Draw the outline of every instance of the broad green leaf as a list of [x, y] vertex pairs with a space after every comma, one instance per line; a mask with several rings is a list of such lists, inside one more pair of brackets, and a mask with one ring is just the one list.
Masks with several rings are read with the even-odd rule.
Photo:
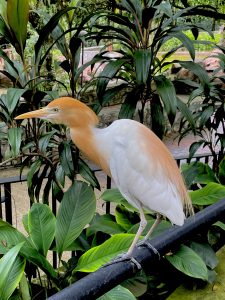
[[3, 1], [0, 1], [0, 14], [4, 21], [7, 26], [10, 26], [8, 25], [7, 12], [7, 2], [5, 0], [1, 0]]
[[66, 175], [72, 180], [74, 179], [75, 173], [73, 158], [73, 155], [71, 146], [69, 142], [64, 142], [60, 144], [59, 148], [60, 158], [60, 162], [63, 169]]
[[171, 35], [176, 38], [180, 40], [185, 48], [187, 49], [190, 54], [190, 55], [193, 61], [195, 58], [195, 49], [193, 41], [189, 38], [181, 31], [177, 32], [179, 31], [171, 31]]
[[[127, 231], [128, 230], [136, 223], [135, 221], [133, 212], [131, 212], [128, 210], [122, 205], [117, 205], [116, 210], [115, 208], [115, 212], [116, 222], [123, 228]], [[132, 222], [133, 220], [134, 222], [134, 223]]]
[[197, 63], [190, 61], [179, 61], [180, 65], [185, 68], [193, 72], [199, 79], [202, 85], [204, 86], [209, 84], [210, 80], [209, 76], [205, 69]]
[[210, 105], [205, 108], [203, 107], [200, 117], [199, 127], [202, 127], [206, 125], [206, 123], [214, 113], [214, 109], [213, 105]]
[[56, 230], [55, 235], [57, 252], [61, 255], [66, 248], [71, 245], [74, 240], [78, 237], [86, 225], [90, 222], [94, 215], [96, 207], [95, 194], [90, 186], [83, 182], [75, 181], [73, 184], [65, 194], [59, 208], [56, 221]]
[[39, 37], [35, 45], [35, 61], [36, 63], [39, 67], [40, 69], [41, 65], [39, 63], [40, 58], [41, 50], [47, 38], [55, 28], [57, 26], [60, 19], [63, 15], [74, 8], [68, 7], [66, 7], [55, 14], [44, 27], [40, 30], [39, 35]]
[[128, 84], [126, 83], [122, 83], [122, 84], [114, 86], [106, 90], [102, 98], [102, 103], [101, 103], [103, 106], [108, 104], [112, 101], [114, 96], [118, 95], [119, 92], [126, 88]]
[[25, 46], [27, 35], [27, 26], [29, 14], [29, 0], [8, 0], [7, 3], [7, 15], [8, 23], [16, 38], [20, 47], [21, 51], [19, 54], [21, 55]]
[[13, 227], [8, 223], [0, 219], [0, 253], [5, 254], [9, 249], [22, 242], [24, 243], [24, 244], [20, 252], [21, 255], [29, 261], [38, 266], [57, 284], [57, 273], [44, 256], [43, 256], [34, 248], [30, 242], [23, 234]]
[[[25, 274], [23, 274], [19, 284], [19, 290], [22, 297], [22, 299], [27, 300], [31, 300], [30, 291], [30, 286], [26, 277]], [[17, 300], [15, 299], [9, 299], [12, 300]], [[18, 300], [20, 300], [19, 298]]]
[[104, 94], [108, 83], [117, 73], [121, 68], [127, 61], [127, 59], [119, 58], [121, 59], [116, 59], [118, 60], [108, 62], [107, 64], [99, 76], [97, 83], [97, 91], [96, 91], [99, 98], [102, 99], [102, 98]]
[[5, 66], [6, 68], [7, 64], [10, 66], [17, 78], [18, 74], [19, 75], [18, 71], [15, 66], [13, 61], [10, 60], [10, 59], [5, 52], [1, 49], [0, 50], [0, 58], [1, 56], [4, 60]]
[[52, 131], [46, 134], [40, 138], [38, 142], [40, 151], [42, 152], [46, 152], [46, 150], [49, 145], [49, 143], [52, 137], [55, 133], [55, 132], [53, 129]]
[[78, 162], [78, 173], [89, 183], [94, 187], [100, 190], [100, 185], [97, 178], [96, 178], [95, 174], [90, 168], [86, 162], [79, 157]]
[[181, 245], [178, 251], [172, 255], [166, 255], [166, 259], [176, 268], [180, 271], [187, 275], [195, 278], [199, 278], [203, 280], [208, 280], [208, 273], [207, 268], [205, 264], [199, 255], [198, 255], [190, 248], [184, 245]]
[[107, 202], [114, 202], [119, 204], [123, 202], [125, 199], [117, 188], [113, 188], [111, 189], [107, 189], [106, 192], [105, 190], [101, 196], [102, 199]]
[[[151, 238], [155, 237], [161, 234], [165, 231], [169, 229], [173, 225], [168, 221], [164, 220], [163, 219], [157, 227], [156, 227], [151, 236]], [[155, 221], [155, 219], [151, 219], [151, 220], [148, 219], [148, 215], [146, 215], [147, 223], [147, 224], [143, 232], [142, 233], [143, 238], [148, 232], [154, 223]], [[140, 223], [137, 223], [128, 230], [128, 233], [132, 233], [136, 234], [136, 233], [138, 230]]]
[[191, 198], [193, 204], [200, 205], [210, 205], [220, 200], [225, 197], [225, 186], [222, 185], [217, 183], [211, 182], [201, 189], [195, 191], [191, 191], [189, 194]]
[[118, 234], [114, 235], [109, 239], [101, 245], [96, 247], [92, 248], [85, 253], [81, 256], [75, 269], [74, 272], [93, 272], [95, 271], [104, 264], [108, 262], [112, 259], [116, 257], [118, 255], [127, 251], [131, 244], [133, 240], [135, 235], [133, 234]]
[[178, 97], [177, 98], [177, 106], [179, 110], [186, 119], [190, 125], [193, 131], [195, 132], [195, 122], [193, 118], [192, 114], [187, 105]]
[[209, 244], [203, 243], [191, 242], [190, 246], [202, 259], [205, 263], [210, 269], [214, 269], [217, 265], [218, 263], [218, 259], [215, 252], [213, 250], [210, 246]]
[[225, 224], [223, 222], [219, 221], [217, 221], [217, 222], [213, 224], [213, 226], [217, 226], [224, 230], [225, 232]]
[[132, 293], [126, 288], [119, 285], [118, 286], [114, 288], [102, 296], [97, 299], [99, 300], [134, 300], [136, 299]]
[[154, 133], [161, 139], [162, 139], [165, 133], [165, 126], [166, 122], [165, 119], [165, 115], [163, 111], [163, 107], [159, 96], [158, 94], [154, 94], [153, 96], [153, 100], [151, 104], [151, 112], [152, 126], [151, 128]]
[[99, 231], [112, 235], [113, 234], [123, 233], [125, 231], [120, 225], [115, 222], [115, 217], [107, 214], [103, 215], [96, 214], [90, 225], [87, 229], [87, 236], [91, 235]]
[[132, 90], [129, 94], [128, 92], [124, 101], [121, 106], [118, 118], [121, 119], [133, 119], [135, 113], [138, 100], [140, 95], [138, 91], [136, 91]]
[[39, 159], [37, 159], [31, 166], [27, 175], [27, 179], [28, 191], [30, 199], [33, 203], [34, 199], [34, 189], [36, 185], [36, 180], [39, 171], [42, 164], [41, 160]]
[[46, 256], [54, 238], [55, 228], [55, 221], [56, 223], [55, 217], [50, 208], [50, 207], [44, 204], [38, 203], [34, 203], [31, 208], [28, 215], [28, 226], [31, 239], [34, 244], [34, 245], [38, 252], [39, 252], [44, 256]]
[[1, 273], [0, 280], [0, 298], [1, 300], [5, 300], [9, 299], [9, 298], [18, 285], [20, 281], [24, 271], [25, 265], [25, 260], [20, 259], [18, 256], [19, 252], [21, 249], [24, 243], [20, 243], [9, 250], [0, 260], [0, 275]]
[[205, 140], [198, 140], [200, 141], [194, 142], [192, 143], [189, 148], [189, 158], [192, 158], [200, 147], [201, 147], [203, 144], [204, 146]]
[[16, 157], [20, 152], [20, 147], [22, 139], [22, 128], [18, 128], [17, 127], [13, 128], [9, 128], [8, 131], [8, 141], [10, 145], [11, 150], [10, 153], [12, 157]]
[[218, 181], [214, 173], [210, 167], [208, 165], [201, 162], [193, 162], [189, 164], [183, 164], [181, 167], [183, 176], [184, 176], [185, 181], [188, 188], [193, 184], [198, 183], [202, 184], [206, 184], [212, 182], [218, 182]]
[[222, 184], [225, 184], [225, 156], [220, 163], [219, 166], [219, 171], [218, 175], [219, 179]]
[[177, 99], [176, 92], [174, 86], [170, 80], [163, 75], [157, 75], [159, 76], [155, 76], [154, 79], [156, 86], [157, 91], [159, 94], [161, 98], [165, 108], [167, 114], [171, 124], [173, 123], [175, 118], [177, 106]]
[[139, 84], [146, 84], [148, 77], [151, 64], [152, 60], [152, 53], [150, 49], [139, 49], [134, 51], [134, 63], [136, 74], [136, 82]]
[[117, 188], [111, 188], [113, 189], [109, 189], [105, 190], [101, 196], [102, 200], [103, 200], [107, 202], [113, 202], [119, 204], [121, 204], [131, 211], [138, 211], [138, 210], [128, 203], [126, 199], [125, 199]]
[[[59, 49], [64, 57], [68, 58], [69, 53], [68, 52], [67, 45], [65, 37], [65, 35], [63, 35], [64, 32], [62, 27], [61, 27], [59, 23], [50, 33], [52, 37], [54, 40], [55, 41], [57, 40], [56, 44], [58, 49]], [[45, 25], [50, 21], [51, 17], [50, 15], [46, 13], [41, 10], [40, 13], [40, 17], [43, 18], [44, 18], [45, 24]], [[72, 11], [68, 12], [69, 13]], [[57, 98], [56, 96], [55, 98]], [[38, 14], [38, 11], [37, 12]]]
[[141, 271], [136, 274], [136, 275], [129, 279], [128, 279], [121, 284], [121, 285], [129, 290], [135, 297], [139, 297], [146, 293], [148, 288], [148, 282], [147, 277], [142, 269]]
[[7, 95], [6, 99], [7, 101], [7, 105], [6, 105], [9, 112], [11, 114], [13, 113], [19, 101], [21, 96], [27, 91], [27, 89], [11, 88], [10, 87], [7, 91]]

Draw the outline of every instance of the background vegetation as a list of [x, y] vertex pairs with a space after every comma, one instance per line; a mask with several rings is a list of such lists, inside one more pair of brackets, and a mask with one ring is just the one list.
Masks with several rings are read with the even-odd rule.
[[[44, 1], [10, 0], [0, 2], [0, 31], [2, 46], [0, 54], [5, 66], [1, 73], [9, 78], [11, 86], [0, 98], [0, 128], [1, 140], [6, 140], [9, 146], [4, 162], [22, 160], [21, 171], [28, 166], [27, 183], [30, 200], [32, 204], [30, 211], [24, 216], [23, 222], [27, 235], [23, 234], [6, 222], [0, 219], [0, 252], [3, 256], [0, 261], [0, 291], [1, 299], [30, 299], [41, 292], [42, 299], [52, 294], [98, 268], [118, 254], [128, 249], [139, 222], [139, 215], [122, 197], [117, 190], [108, 190], [102, 195], [103, 201], [116, 203], [115, 214], [98, 215], [93, 188], [100, 188], [98, 181], [69, 138], [67, 128], [35, 120], [24, 122], [15, 122], [14, 117], [23, 112], [39, 108], [60, 95], [69, 95], [79, 98], [85, 98], [85, 93], [91, 89], [99, 96], [94, 105], [95, 112], [99, 112], [103, 106], [108, 105], [119, 92], [124, 96], [119, 117], [132, 118], [137, 108], [141, 123], [144, 121], [144, 112], [147, 106], [150, 112], [151, 127], [159, 136], [163, 136], [167, 119], [172, 126], [178, 110], [183, 114], [180, 139], [191, 131], [199, 136], [200, 140], [189, 148], [191, 157], [200, 146], [208, 147], [214, 157], [211, 167], [200, 162], [182, 167], [196, 212], [225, 196], [224, 179], [224, 74], [224, 47], [218, 44], [218, 33], [214, 37], [208, 27], [204, 27], [203, 21], [212, 20], [213, 29], [218, 29], [220, 20], [224, 19], [223, 1], [205, 3], [193, 1], [135, 1], [131, 0], [113, 1]], [[216, 276], [214, 269], [218, 263], [215, 253], [223, 237], [225, 226], [223, 222], [218, 222], [208, 230], [179, 248], [171, 255], [167, 255], [162, 261], [163, 275], [143, 271], [137, 276], [107, 294], [110, 299], [114, 297], [143, 298], [165, 299], [176, 286], [171, 280], [179, 273], [180, 280], [199, 285], [214, 281]], [[190, 61], [172, 60], [196, 74], [198, 81], [186, 80], [185, 84], [192, 87], [188, 105], [184, 104], [177, 96], [173, 80], [164, 73], [171, 65], [170, 56], [185, 48], [191, 57]], [[210, 76], [195, 60], [196, 45], [220, 47], [220, 68]], [[102, 45], [101, 51], [91, 61], [81, 65], [81, 55], [84, 44]], [[80, 76], [87, 67], [103, 68], [85, 84]], [[49, 206], [51, 191], [58, 204], [58, 213], [54, 215]], [[7, 57], [3, 46], [7, 43], [16, 53], [16, 60]], [[58, 264], [56, 268], [52, 266], [47, 255], [50, 251], [58, 255]], [[165, 219], [160, 225], [155, 235], [171, 226]], [[73, 257], [65, 262], [62, 258], [63, 253], [68, 250], [73, 251]], [[154, 215], [148, 212], [149, 227], [154, 221]], [[70, 182], [70, 188], [65, 192], [65, 181]], [[196, 98], [202, 100], [196, 105], [192, 105]], [[85, 181], [76, 180], [79, 173]], [[167, 52], [162, 57], [158, 54], [163, 50]], [[109, 48], [111, 44], [115, 50], [112, 54]], [[113, 87], [111, 81], [117, 82]]]

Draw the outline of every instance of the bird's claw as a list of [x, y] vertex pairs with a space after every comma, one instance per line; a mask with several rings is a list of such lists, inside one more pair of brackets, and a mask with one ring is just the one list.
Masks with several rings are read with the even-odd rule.
[[106, 267], [115, 263], [126, 261], [130, 261], [136, 266], [138, 270], [141, 270], [142, 268], [141, 264], [133, 257], [126, 253], [125, 253], [123, 254], [122, 254], [116, 257], [111, 261], [102, 266], [102, 268]]
[[160, 254], [156, 248], [154, 248], [148, 239], [145, 239], [141, 241], [137, 244], [137, 247], [141, 247], [145, 246], [149, 249], [154, 252], [154, 254], [158, 255], [159, 259], [161, 258]]

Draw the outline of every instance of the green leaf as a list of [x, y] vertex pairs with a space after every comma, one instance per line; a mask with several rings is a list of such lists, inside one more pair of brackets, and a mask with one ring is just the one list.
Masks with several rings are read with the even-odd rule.
[[177, 99], [176, 92], [174, 86], [170, 80], [163, 75], [158, 75], [160, 76], [155, 76], [154, 79], [156, 86], [157, 91], [159, 94], [162, 100], [167, 114], [171, 124], [173, 123], [175, 118], [177, 106]]
[[5, 24], [8, 26], [7, 11], [7, 2], [4, 0], [2, 1], [0, 1], [0, 14], [3, 19]]
[[34, 199], [34, 189], [36, 185], [35, 178], [36, 180], [39, 171], [42, 164], [41, 160], [39, 159], [37, 159], [37, 160], [33, 162], [27, 175], [27, 179], [28, 191], [30, 199], [33, 203]]
[[0, 219], [0, 253], [5, 254], [9, 249], [22, 242], [24, 242], [24, 244], [20, 252], [21, 255], [29, 261], [38, 266], [54, 281], [57, 286], [57, 273], [44, 256], [41, 255], [33, 246], [30, 242], [23, 234], [13, 227], [8, 223]]
[[21, 97], [27, 90], [28, 89], [11, 88], [10, 87], [7, 91], [7, 99], [6, 97], [7, 102], [6, 106], [10, 114], [12, 114], [14, 111]]
[[203, 280], [208, 280], [208, 273], [207, 268], [201, 257], [196, 254], [192, 249], [184, 245], [181, 245], [178, 251], [174, 254], [170, 256], [171, 255], [166, 255], [166, 259], [176, 268], [180, 271], [187, 275], [195, 278], [199, 278]]
[[20, 49], [19, 54], [22, 56], [26, 41], [27, 35], [27, 26], [29, 14], [29, 0], [8, 0], [7, 3], [7, 15], [8, 23], [16, 38], [20, 47]]
[[222, 222], [221, 221], [218, 221], [212, 225], [215, 226], [219, 227], [223, 230], [225, 231], [225, 224]]
[[18, 285], [20, 281], [24, 271], [25, 267], [25, 260], [21, 260], [18, 256], [20, 250], [24, 243], [20, 243], [14, 247], [9, 250], [0, 260], [0, 275], [1, 273], [0, 280], [0, 298], [1, 300], [5, 300], [9, 299], [9, 298]]
[[[161, 234], [165, 231], [168, 230], [172, 226], [170, 222], [165, 220], [162, 220], [158, 226], [156, 227], [151, 236], [151, 238], [153, 238]], [[154, 223], [155, 221], [155, 219], [152, 219], [152, 216], [150, 220], [148, 219], [148, 215], [146, 215], [147, 223], [147, 224], [143, 232], [142, 233], [143, 238], [148, 232]], [[136, 234], [136, 233], [138, 230], [140, 223], [138, 223], [134, 225], [128, 230], [128, 233], [132, 233]]]
[[219, 179], [222, 184], [225, 184], [225, 156], [220, 163], [219, 166], [219, 171], [218, 175]]
[[131, 211], [138, 211], [138, 210], [128, 203], [126, 199], [125, 199], [117, 188], [111, 188], [113, 189], [109, 189], [105, 190], [101, 196], [102, 200], [103, 200], [107, 202], [113, 202], [119, 204], [121, 204]]
[[42, 135], [38, 142], [40, 151], [42, 152], [46, 152], [47, 148], [49, 145], [49, 143], [52, 137], [55, 133], [55, 132], [53, 129], [51, 132], [46, 134], [43, 136]]
[[60, 161], [62, 167], [65, 173], [72, 181], [74, 180], [75, 172], [74, 166], [72, 149], [70, 143], [66, 141], [66, 142], [61, 143], [59, 147]]
[[89, 183], [94, 187], [100, 190], [100, 185], [97, 178], [96, 178], [95, 174], [90, 168], [86, 162], [79, 157], [78, 162], [78, 173]]
[[33, 204], [29, 212], [28, 217], [28, 226], [31, 239], [34, 244], [34, 245], [38, 252], [39, 252], [43, 255], [46, 256], [49, 249], [52, 243], [54, 238], [55, 228], [55, 221], [56, 223], [55, 217], [51, 210], [47, 205], [39, 203], [34, 203], [36, 204]]
[[57, 252], [61, 255], [66, 248], [71, 245], [74, 240], [78, 237], [86, 225], [90, 222], [94, 215], [96, 207], [95, 194], [90, 186], [83, 182], [75, 181], [65, 194], [61, 203], [59, 209], [57, 216], [56, 225], [56, 230], [55, 235]]
[[193, 130], [194, 134], [195, 132], [195, 122], [191, 112], [186, 104], [181, 100], [179, 99], [181, 98], [177, 97], [177, 106], [179, 110], [186, 119], [190, 125], [192, 130]]
[[191, 198], [193, 204], [198, 205], [210, 205], [220, 200], [225, 197], [225, 186], [222, 185], [217, 183], [211, 182], [201, 189], [195, 191], [191, 191], [189, 194]]
[[110, 61], [105, 67], [99, 76], [97, 83], [96, 91], [99, 98], [101, 100], [104, 94], [108, 83], [117, 73], [121, 68], [127, 61], [127, 59], [126, 59], [121, 58], [114, 61]]
[[192, 158], [200, 147], [201, 147], [203, 144], [204, 146], [205, 140], [198, 140], [200, 141], [194, 142], [192, 143], [189, 148], [189, 158]]
[[210, 269], [214, 269], [217, 265], [218, 263], [218, 259], [215, 252], [213, 250], [210, 246], [210, 245], [205, 243], [201, 243], [191, 242], [190, 246], [202, 259], [205, 263]]
[[182, 164], [181, 169], [182, 169], [182, 173], [184, 177], [187, 187], [190, 188], [192, 184], [198, 183], [202, 184], [206, 184], [212, 182], [217, 182], [218, 184], [218, 181], [213, 171], [208, 165], [201, 162], [192, 162], [189, 164]]
[[92, 248], [85, 253], [81, 256], [75, 269], [74, 272], [93, 272], [95, 271], [104, 264], [108, 262], [113, 258], [122, 253], [127, 251], [131, 244], [133, 240], [135, 235], [131, 234], [117, 234], [115, 235], [114, 235], [109, 239], [101, 245], [96, 247]]
[[188, 38], [186, 34], [185, 34], [181, 31], [177, 32], [179, 31], [173, 32], [175, 31], [171, 31], [171, 35], [176, 38], [180, 40], [185, 48], [187, 49], [193, 61], [195, 58], [195, 49], [193, 41], [189, 38]]
[[115, 222], [115, 220], [114, 216], [110, 215], [107, 214], [103, 215], [96, 214], [95, 218], [92, 221], [90, 225], [87, 229], [87, 236], [89, 236], [99, 231], [106, 233], [110, 235], [115, 234], [122, 233], [125, 231], [120, 225]]
[[202, 67], [197, 63], [190, 61], [179, 61], [180, 65], [185, 68], [191, 71], [198, 77], [200, 81], [203, 86], [208, 85], [210, 83], [210, 79], [208, 74], [204, 68]]
[[35, 61], [38, 66], [39, 64], [40, 57], [42, 46], [43, 48], [44, 43], [48, 36], [48, 35], [52, 33], [52, 32], [58, 24], [59, 21], [62, 16], [66, 13], [75, 8], [67, 7], [66, 7], [55, 14], [44, 27], [40, 30], [39, 35], [39, 37], [35, 45]]
[[118, 286], [114, 288], [102, 296], [97, 299], [100, 300], [134, 300], [136, 299], [132, 293], [127, 289], [126, 288], [119, 285]]
[[22, 128], [17, 128], [17, 127], [15, 128], [9, 128], [8, 131], [8, 141], [10, 145], [11, 150], [10, 155], [13, 157], [15, 157], [19, 155], [20, 151], [20, 147], [22, 139]]
[[115, 212], [115, 215], [117, 224], [118, 224], [127, 231], [128, 230], [133, 226], [133, 224], [132, 220], [134, 216], [133, 212], [131, 212], [128, 210], [122, 205], [117, 205]]
[[122, 283], [122, 286], [128, 289], [135, 297], [139, 297], [146, 293], [148, 288], [148, 282], [147, 277], [142, 269], [140, 272], [139, 272], [133, 277], [129, 279], [128, 279]]
[[146, 84], [148, 77], [151, 64], [152, 60], [152, 53], [150, 49], [138, 49], [134, 51], [134, 63], [136, 74], [136, 82], [139, 84]]

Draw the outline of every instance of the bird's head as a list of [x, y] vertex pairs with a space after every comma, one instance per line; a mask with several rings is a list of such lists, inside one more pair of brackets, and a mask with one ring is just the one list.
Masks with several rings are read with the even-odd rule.
[[86, 105], [78, 100], [68, 97], [64, 97], [53, 100], [45, 107], [38, 110], [33, 111], [25, 113], [20, 115], [15, 118], [16, 120], [21, 119], [34, 118], [38, 118], [47, 120], [53, 123], [62, 124], [66, 125], [70, 127], [78, 127], [86, 125], [87, 126], [94, 126], [98, 124], [98, 118], [94, 112]]

